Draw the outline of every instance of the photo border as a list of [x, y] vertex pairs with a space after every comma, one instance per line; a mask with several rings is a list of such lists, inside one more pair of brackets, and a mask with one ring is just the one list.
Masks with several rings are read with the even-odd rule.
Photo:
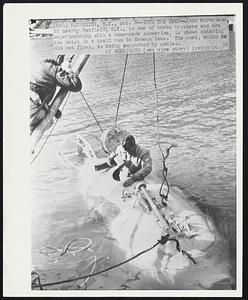
[[[3, 182], [4, 187], [3, 218], [3, 290], [4, 296], [30, 296], [35, 297], [46, 296], [55, 297], [59, 296], [90, 297], [120, 297], [200, 297], [237, 297], [242, 295], [242, 236], [243, 232], [242, 223], [243, 204], [242, 199], [242, 162], [243, 158], [242, 149], [243, 130], [242, 83], [243, 71], [242, 67], [243, 43], [242, 37], [243, 13], [242, 3], [224, 3], [172, 4], [151, 3], [132, 4], [128, 3], [104, 4], [100, 3], [96, 4], [89, 3], [85, 4], [53, 4], [49, 3], [43, 4], [9, 4], [4, 4], [4, 21], [3, 25], [4, 57], [3, 72], [4, 76], [3, 113], [3, 139], [4, 143], [3, 152], [4, 171]], [[29, 93], [30, 56], [28, 23], [30, 19], [78, 18], [131, 17], [154, 16], [217, 15], [225, 15], [236, 14], [236, 86], [237, 94], [236, 111], [237, 163], [236, 167], [237, 173], [236, 200], [237, 244], [237, 290], [200, 291], [192, 290], [183, 290], [179, 291], [167, 290], [160, 291], [156, 290], [100, 291], [37, 291], [31, 290], [31, 225], [30, 168], [29, 160], [30, 156], [29, 117], [29, 107], [26, 103]]]

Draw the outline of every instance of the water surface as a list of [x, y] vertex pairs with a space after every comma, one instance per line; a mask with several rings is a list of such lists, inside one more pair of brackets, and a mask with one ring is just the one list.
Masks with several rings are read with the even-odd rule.
[[[167, 160], [170, 184], [178, 186], [187, 194], [189, 201], [194, 201], [206, 213], [212, 217], [219, 231], [224, 234], [232, 263], [231, 273], [235, 278], [236, 185], [236, 101], [234, 33], [230, 33], [230, 50], [210, 52], [156, 54], [156, 76], [158, 89], [160, 137], [161, 146], [165, 150], [172, 142], [178, 146], [172, 149]], [[87, 203], [78, 192], [78, 182], [77, 170], [69, 170], [63, 167], [57, 155], [57, 149], [61, 142], [75, 132], [91, 140], [93, 135], [99, 137], [101, 133], [84, 101], [79, 93], [71, 93], [63, 111], [63, 115], [39, 156], [32, 165], [32, 263], [47, 282], [72, 277], [79, 274], [81, 269], [91, 262], [94, 255], [98, 257], [97, 270], [120, 261], [125, 255], [109, 237], [107, 221], [98, 216], [87, 219], [88, 213]], [[134, 134], [139, 143], [151, 149], [155, 155], [153, 172], [161, 179], [161, 158], [157, 145], [156, 100], [153, 77], [153, 61], [151, 53], [141, 55], [129, 55], [118, 118], [119, 125]], [[83, 93], [90, 105], [104, 130], [114, 125], [115, 117], [125, 59], [125, 55], [100, 55], [90, 57], [80, 76], [83, 83]], [[107, 274], [100, 279], [90, 279], [82, 288], [76, 283], [53, 287], [53, 289], [66, 289], [89, 288], [97, 280], [102, 280], [102, 289], [169, 289], [170, 286], [163, 287], [155, 281], [140, 280], [139, 271], [129, 266], [121, 270], [114, 270], [115, 281], [109, 279]], [[41, 248], [49, 245], [54, 247], [61, 248], [72, 239], [79, 237], [89, 237], [94, 240], [93, 253], [86, 251], [56, 263], [40, 253]], [[55, 55], [51, 38], [31, 39], [31, 64], [39, 59]], [[92, 263], [85, 272], [92, 271]], [[133, 276], [134, 281], [128, 281]], [[75, 53], [77, 58], [80, 53]]]

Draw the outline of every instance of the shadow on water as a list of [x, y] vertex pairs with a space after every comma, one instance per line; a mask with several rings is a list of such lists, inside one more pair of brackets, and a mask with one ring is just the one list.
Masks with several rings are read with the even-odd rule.
[[227, 260], [232, 262], [229, 270], [235, 282], [231, 284], [233, 290], [236, 285], [236, 255], [236, 237], [235, 239], [236, 232], [235, 227], [227, 226], [230, 224], [237, 224], [234, 216], [232, 217], [221, 207], [215, 205], [202, 196], [198, 195], [187, 195], [187, 200], [195, 204], [206, 216], [210, 217], [214, 224], [217, 230], [223, 235], [223, 239], [222, 239], [220, 244], [214, 255], [216, 255], [220, 260], [223, 259], [223, 250], [224, 250]]

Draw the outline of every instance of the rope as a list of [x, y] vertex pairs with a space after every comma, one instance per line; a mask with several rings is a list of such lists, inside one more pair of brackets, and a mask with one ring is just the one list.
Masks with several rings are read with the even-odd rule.
[[101, 126], [93, 112], [90, 106], [84, 96], [82, 92], [80, 90], [80, 93], [81, 95], [88, 107], [95, 120], [99, 127], [101, 131], [102, 133], [103, 131], [103, 130]]
[[[162, 172], [163, 180], [160, 187], [159, 194], [162, 199], [162, 203], [165, 204], [167, 204], [163, 202], [168, 200], [168, 196], [169, 194], [170, 188], [169, 184], [167, 180], [168, 169], [165, 164], [165, 160], [168, 158], [170, 149], [173, 147], [177, 147], [173, 144], [168, 148], [166, 149], [167, 153], [165, 157], [163, 152], [162, 154], [163, 160], [163, 170]], [[166, 195], [162, 194], [162, 189], [165, 182], [167, 186], [167, 191]]]
[[[51, 129], [49, 133], [41, 147], [35, 156], [31, 161], [31, 165], [38, 156], [41, 152], [45, 145], [47, 141], [51, 135], [53, 131], [59, 120], [60, 119], [56, 119], [56, 120]], [[70, 93], [69, 91], [68, 93], [63, 106], [61, 111], [62, 113], [69, 97]]]
[[124, 80], [126, 68], [128, 56], [128, 53], [126, 56], [124, 68], [122, 79], [120, 92], [119, 97], [117, 109], [116, 113], [115, 122], [114, 128], [116, 128], [117, 120], [119, 111], [120, 103], [122, 92]]
[[[87, 250], [92, 244], [92, 240], [87, 238], [78, 238], [80, 239], [75, 239], [71, 241], [65, 246], [60, 255], [61, 256], [62, 256], [67, 253], [72, 253], [74, 255], [75, 253]], [[89, 243], [85, 246], [73, 251], [69, 251], [69, 246], [74, 242], [79, 240], [87, 240], [88, 242]]]
[[[73, 240], [72, 240], [66, 244], [64, 248], [57, 248], [46, 246], [48, 247], [41, 248], [39, 252], [45, 255], [50, 258], [50, 257], [54, 259], [58, 258], [66, 254], [71, 254], [75, 255], [75, 253], [81, 252], [86, 250], [91, 251], [90, 247], [92, 244], [92, 240], [88, 238], [78, 238]], [[84, 240], [88, 241], [87, 245], [86, 245], [82, 247], [73, 247], [70, 245], [74, 242], [78, 241], [80, 240]], [[97, 258], [95, 255], [94, 258], [84, 269], [85, 271], [93, 262], [93, 266], [90, 273], [91, 274], [93, 273], [96, 267]], [[36, 280], [32, 282], [34, 285], [37, 280], [38, 280], [38, 284], [42, 285], [41, 284], [40, 277], [38, 273], [36, 272], [32, 272], [32, 274], [37, 276]], [[48, 249], [53, 250], [53, 253], [57, 253], [57, 256], [52, 256], [45, 252], [45, 249]], [[89, 277], [88, 277], [80, 284], [80, 288], [81, 287], [86, 284], [87, 280], [88, 282]], [[41, 285], [40, 289], [43, 289]]]
[[174, 241], [176, 244], [176, 249], [180, 252], [195, 264], [197, 264], [196, 262], [190, 254], [181, 248], [181, 246], [178, 240], [179, 239], [173, 238], [169, 238], [168, 241]]
[[156, 119], [157, 123], [157, 143], [160, 151], [164, 159], [164, 155], [160, 144], [160, 136], [159, 119], [159, 111], [158, 94], [157, 90], [156, 73], [156, 66], [155, 57], [155, 53], [153, 53], [153, 59], [154, 73], [153, 71], [154, 82], [156, 98], [156, 107], [157, 115]]
[[164, 236], [157, 242], [151, 247], [144, 250], [140, 252], [134, 256], [122, 262], [107, 268], [98, 272], [90, 274], [91, 275], [80, 276], [75, 278], [59, 281], [42, 284], [34, 284], [32, 287], [34, 288], [43, 287], [61, 284], [79, 280], [79, 279], [83, 279], [95, 276], [111, 270], [120, 266], [131, 261], [136, 258], [145, 253], [151, 250], [160, 244], [164, 245], [168, 240], [169, 239], [169, 235], [165, 235], [167, 236]]
[[[66, 244], [64, 248], [57, 248], [48, 246], [40, 248], [40, 253], [45, 255], [50, 258], [58, 258], [66, 254], [71, 254], [75, 255], [75, 253], [81, 252], [89, 249], [92, 244], [92, 240], [88, 238], [79, 238], [72, 240]], [[87, 245], [82, 247], [73, 247], [70, 245], [74, 242], [78, 241], [80, 240], [84, 240], [88, 241]], [[45, 251], [48, 249], [53, 250], [53, 254], [57, 254], [56, 256], [52, 256]]]
[[176, 249], [188, 258], [195, 264], [196, 264], [195, 260], [191, 257], [191, 255], [181, 248], [179, 241], [175, 238], [170, 238], [170, 234], [165, 235], [167, 236], [162, 236], [161, 239], [156, 242], [153, 246], [142, 251], [130, 258], [122, 262], [95, 273], [92, 273], [88, 275], [76, 277], [77, 278], [68, 279], [60, 281], [53, 282], [41, 284], [42, 283], [34, 284], [33, 283], [32, 288], [40, 288], [40, 289], [44, 287], [55, 285], [72, 282], [72, 281], [76, 281], [82, 279], [87, 279], [106, 272], [116, 268], [120, 266], [133, 260], [141, 255], [146, 253], [146, 252], [150, 251], [159, 245], [159, 244], [164, 245], [169, 241], [175, 241], [176, 243]]

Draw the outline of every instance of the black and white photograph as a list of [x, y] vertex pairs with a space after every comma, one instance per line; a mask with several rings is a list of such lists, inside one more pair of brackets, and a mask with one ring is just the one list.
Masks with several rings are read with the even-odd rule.
[[[28, 196], [24, 211], [14, 211], [28, 223], [26, 250], [29, 262], [25, 265], [26, 286], [29, 295], [42, 296], [54, 292], [61, 296], [71, 292], [75, 295], [118, 295], [154, 295], [167, 296], [181, 291], [181, 296], [189, 295], [228, 295], [240, 291], [241, 211], [242, 206], [240, 178], [240, 132], [241, 94], [238, 80], [240, 61], [237, 43], [241, 38], [240, 17], [242, 6], [238, 5], [214, 12], [200, 4], [190, 14], [190, 8], [184, 11], [177, 6], [170, 12], [165, 4], [154, 13], [135, 13], [129, 3], [131, 13], [121, 12], [122, 3], [115, 12], [108, 13], [95, 3], [98, 13], [89, 7], [86, 13], [80, 15], [81, 6], [60, 15], [51, 11], [46, 16], [46, 3], [42, 14], [32, 13], [25, 15], [26, 38], [28, 47], [23, 64], [26, 68], [24, 78], [26, 94], [18, 99], [12, 99], [13, 106], [18, 100], [25, 109], [25, 136], [29, 143], [25, 146], [26, 170], [20, 180], [29, 181], [26, 185], [10, 188], [14, 194], [25, 192]], [[21, 154], [22, 140], [20, 135], [12, 136], [7, 145], [16, 139], [15, 150]], [[26, 243], [17, 232], [15, 248]], [[10, 189], [8, 184], [12, 168], [6, 168], [5, 185]], [[11, 214], [8, 203], [5, 218], [7, 224]], [[6, 237], [6, 259], [9, 254], [9, 242]], [[10, 160], [14, 150], [5, 155]], [[6, 128], [5, 142], [9, 135]], [[23, 196], [14, 201], [22, 201]], [[11, 294], [11, 288], [5, 289]]]

